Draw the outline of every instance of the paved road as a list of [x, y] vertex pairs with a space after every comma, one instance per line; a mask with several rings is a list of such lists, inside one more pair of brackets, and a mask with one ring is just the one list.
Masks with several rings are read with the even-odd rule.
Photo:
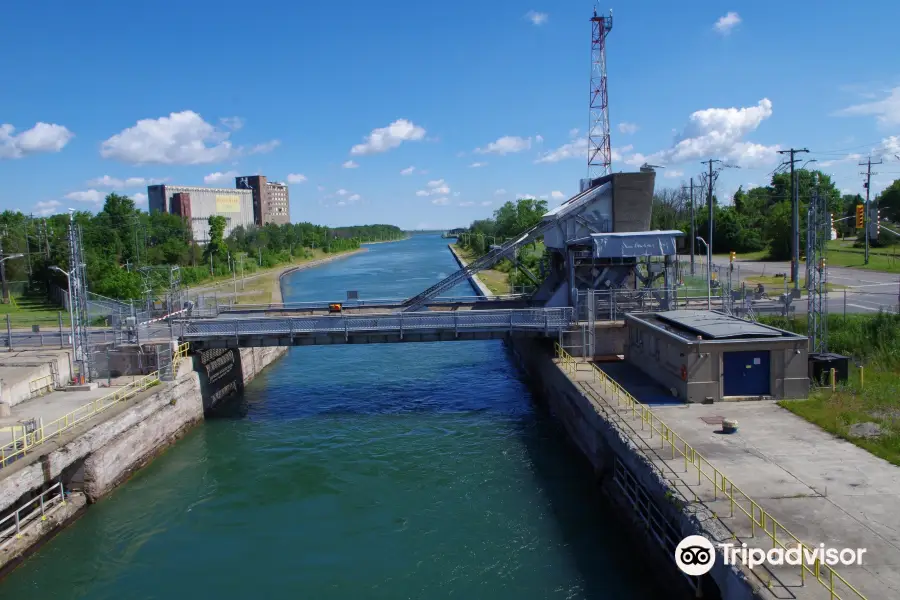
[[[828, 299], [829, 312], [840, 313], [844, 312], [846, 295], [846, 313], [868, 313], [883, 310], [897, 311], [900, 300], [900, 278], [897, 274], [841, 267], [828, 267], [827, 272], [827, 280], [831, 283], [842, 286], [846, 289], [837, 290], [830, 293]], [[774, 275], [778, 273], [790, 273], [790, 262], [738, 261], [742, 278], [757, 275]], [[799, 311], [805, 312], [805, 299], [796, 302]], [[805, 264], [801, 264], [801, 277], [805, 276]]]

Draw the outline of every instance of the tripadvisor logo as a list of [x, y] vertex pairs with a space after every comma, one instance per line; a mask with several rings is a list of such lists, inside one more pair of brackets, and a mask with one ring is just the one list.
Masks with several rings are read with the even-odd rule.
[[814, 547], [807, 547], [800, 545], [773, 548], [766, 550], [759, 548], [749, 548], [745, 542], [739, 545], [731, 543], [719, 543], [714, 546], [707, 538], [697, 535], [685, 537], [675, 548], [675, 561], [681, 572], [691, 576], [700, 576], [709, 572], [716, 562], [716, 546], [722, 550], [724, 565], [742, 564], [751, 569], [761, 565], [779, 566], [784, 565], [798, 566], [804, 563], [812, 568], [817, 563], [832, 567], [838, 564], [845, 565], [861, 565], [863, 556], [867, 550], [863, 548], [826, 548], [824, 544]]

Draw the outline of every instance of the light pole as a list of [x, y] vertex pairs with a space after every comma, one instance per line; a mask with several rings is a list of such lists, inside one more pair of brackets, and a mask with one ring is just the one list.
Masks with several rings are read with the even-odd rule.
[[74, 377], [74, 366], [75, 340], [74, 318], [72, 302], [72, 295], [71, 278], [69, 273], [57, 266], [51, 265], [49, 268], [66, 276], [67, 280], [67, 290], [68, 294], [67, 301], [70, 319], [71, 337], [72, 352], [70, 356], [70, 380]]
[[711, 261], [710, 250], [709, 246], [705, 240], [701, 237], [697, 236], [697, 240], [702, 243], [706, 250], [707, 258], [707, 310], [711, 310]]

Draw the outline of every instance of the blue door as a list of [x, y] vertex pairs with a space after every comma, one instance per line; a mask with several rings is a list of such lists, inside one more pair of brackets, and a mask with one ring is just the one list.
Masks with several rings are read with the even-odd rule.
[[770, 351], [744, 351], [742, 352], [724, 352], [723, 357], [724, 396], [763, 396], [770, 395]]

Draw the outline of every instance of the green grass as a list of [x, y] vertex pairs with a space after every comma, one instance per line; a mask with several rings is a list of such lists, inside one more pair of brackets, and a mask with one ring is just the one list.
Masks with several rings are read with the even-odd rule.
[[[829, 350], [850, 356], [863, 367], [852, 365], [847, 382], [837, 386], [834, 392], [829, 386], [812, 389], [808, 400], [785, 400], [778, 404], [830, 432], [896, 465], [900, 465], [900, 316], [885, 313], [872, 315], [829, 316]], [[872, 422], [881, 426], [882, 436], [866, 439], [849, 435], [852, 424]], [[777, 326], [806, 333], [806, 318], [787, 320], [775, 317], [762, 320]]]
[[[736, 259], [744, 261], [763, 261], [768, 259], [769, 251], [767, 248], [756, 252], [740, 253], [736, 253]], [[719, 264], [729, 261], [729, 254], [713, 254], [713, 262]]]
[[[509, 278], [509, 274], [500, 270], [490, 269], [478, 271], [477, 275], [478, 279], [493, 293], [497, 295], [504, 295], [509, 293], [510, 289]], [[468, 261], [470, 261], [475, 258], [475, 254], [469, 250], [461, 247], [455, 244], [454, 247], [461, 257]]]
[[[41, 296], [32, 295], [18, 296], [12, 295], [10, 304], [0, 304], [0, 326], [5, 328], [7, 315], [9, 315], [11, 327], [16, 328], [29, 327], [35, 324], [45, 327], [52, 325], [58, 325], [59, 313], [64, 308], [54, 305]], [[67, 323], [67, 315], [63, 313], [63, 324]]]

